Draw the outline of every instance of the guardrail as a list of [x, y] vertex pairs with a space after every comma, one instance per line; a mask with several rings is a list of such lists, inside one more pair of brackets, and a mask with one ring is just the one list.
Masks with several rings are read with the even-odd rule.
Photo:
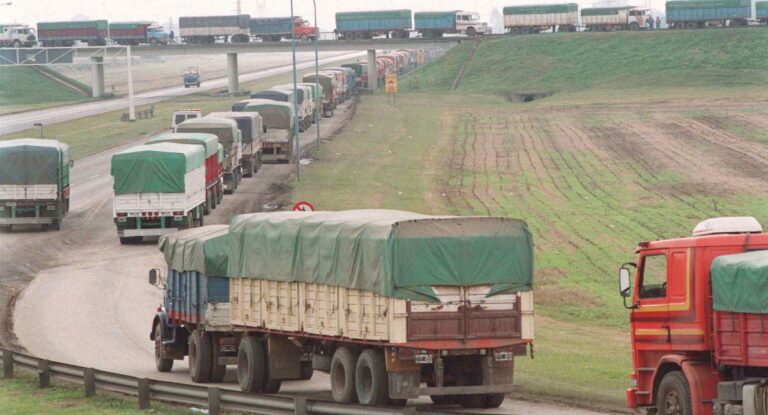
[[179, 404], [207, 407], [209, 415], [219, 415], [224, 409], [246, 413], [301, 414], [355, 415], [353, 414], [390, 415], [415, 414], [415, 408], [388, 408], [357, 405], [347, 405], [295, 397], [255, 394], [215, 387], [176, 383], [145, 378], [141, 378], [41, 359], [6, 349], [0, 348], [3, 364], [3, 377], [12, 378], [16, 369], [37, 373], [40, 388], [49, 387], [52, 378], [83, 385], [86, 397], [94, 396], [98, 389], [138, 397], [138, 405], [141, 410], [149, 409], [151, 400], [161, 401]]

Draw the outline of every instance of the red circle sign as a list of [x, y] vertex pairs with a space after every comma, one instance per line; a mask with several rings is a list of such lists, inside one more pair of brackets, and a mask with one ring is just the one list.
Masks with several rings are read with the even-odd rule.
[[315, 211], [315, 210], [314, 206], [310, 203], [306, 201], [300, 201], [293, 206], [292, 210], [295, 211]]

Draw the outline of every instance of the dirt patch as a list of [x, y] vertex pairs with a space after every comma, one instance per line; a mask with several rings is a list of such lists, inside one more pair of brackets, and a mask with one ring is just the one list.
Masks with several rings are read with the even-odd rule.
[[555, 93], [547, 92], [510, 92], [505, 95], [508, 101], [515, 103], [527, 103], [531, 102], [552, 96]]

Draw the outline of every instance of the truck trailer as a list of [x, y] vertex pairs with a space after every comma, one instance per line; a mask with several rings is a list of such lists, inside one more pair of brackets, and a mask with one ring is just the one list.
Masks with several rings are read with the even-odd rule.
[[169, 40], [168, 35], [161, 27], [152, 22], [146, 21], [138, 22], [109, 22], [109, 35], [112, 40], [121, 45], [132, 45], [149, 44], [153, 46], [162, 45], [167, 45]]
[[242, 163], [243, 177], [251, 177], [261, 169], [263, 152], [262, 145], [262, 141], [266, 131], [261, 116], [257, 113], [229, 112], [213, 112], [209, 116], [215, 118], [231, 119], [235, 121], [241, 134], [242, 144]]
[[70, 21], [48, 22], [41, 22], [37, 24], [37, 29], [38, 37], [43, 47], [70, 46], [74, 46], [76, 41], [86, 42], [90, 46], [106, 46], [109, 35], [109, 26], [107, 20], [90, 20], [88, 21]]
[[604, 7], [600, 8], [581, 8], [581, 21], [588, 31], [605, 31], [628, 30], [635, 31], [640, 30], [644, 27], [649, 14], [649, 10], [633, 7]]
[[252, 37], [260, 39], [265, 42], [279, 41], [283, 39], [291, 39], [292, 25], [293, 27], [293, 35], [298, 40], [306, 41], [313, 40], [318, 36], [319, 30], [315, 27], [309, 25], [308, 21], [296, 15], [293, 21], [293, 25], [290, 17], [250, 18], [250, 31]]
[[574, 3], [565, 3], [561, 4], [509, 6], [503, 8], [503, 14], [504, 26], [510, 34], [529, 34], [549, 30], [561, 32], [575, 32], [578, 24], [578, 4]]
[[314, 117], [314, 110], [315, 102], [313, 98], [313, 87], [297, 83], [295, 91], [292, 84], [281, 84], [272, 86], [271, 90], [276, 90], [287, 91], [293, 93], [295, 92], [297, 97], [299, 112], [301, 121], [300, 130], [302, 132], [311, 127]]
[[73, 166], [68, 145], [52, 139], [17, 139], [13, 140], [0, 141], [0, 229], [9, 230], [14, 225], [37, 224], [59, 230], [62, 222], [70, 208], [70, 170]]
[[314, 369], [329, 373], [331, 394], [336, 402], [375, 405], [404, 405], [406, 400], [428, 394], [437, 403], [457, 403], [466, 408], [498, 407], [514, 386], [514, 357], [526, 355], [533, 342], [532, 239], [523, 220], [489, 217], [435, 217], [399, 211], [361, 210], [334, 212], [269, 212], [235, 216], [227, 226], [209, 227], [164, 236], [160, 243], [167, 265], [167, 278], [157, 270], [150, 271], [150, 283], [166, 287], [164, 306], [153, 318], [150, 337], [156, 344], [156, 361], [159, 371], [169, 370], [174, 361], [189, 356], [190, 376], [197, 382], [221, 381], [227, 365], [236, 365], [241, 390], [256, 393], [277, 393], [284, 381], [310, 379]]
[[212, 16], [189, 16], [179, 17], [179, 35], [183, 42], [194, 44], [211, 44], [219, 41], [237, 43], [246, 43], [250, 41], [250, 15], [244, 14], [242, 15]]
[[321, 101], [322, 105], [322, 116], [327, 118], [332, 116], [337, 105], [336, 98], [335, 76], [329, 75], [310, 73], [312, 74], [305, 74], [302, 79], [306, 83], [313, 83], [317, 82], [321, 87], [322, 91], [322, 97]]
[[266, 130], [262, 143], [264, 163], [288, 163], [292, 158], [294, 151], [294, 113], [292, 105], [287, 102], [276, 101], [268, 99], [252, 99], [239, 102], [233, 105], [233, 111], [252, 112], [257, 112], [262, 118], [263, 124]]
[[223, 187], [225, 193], [230, 194], [236, 190], [242, 178], [242, 141], [236, 121], [229, 119], [207, 117], [189, 119], [183, 122], [176, 127], [175, 132], [198, 133], [203, 133], [216, 135], [224, 150]]
[[114, 180], [113, 187], [113, 216], [121, 244], [127, 244], [140, 241], [145, 237], [156, 237], [183, 229], [204, 225], [203, 210], [206, 201], [205, 152], [202, 146], [172, 143], [156, 143], [158, 144], [136, 146], [113, 155], [111, 161], [111, 174]]
[[751, 0], [675, 0], [666, 2], [666, 19], [669, 26], [674, 29], [693, 29], [711, 26], [746, 26], [751, 16]]
[[424, 37], [428, 38], [441, 37], [445, 34], [460, 34], [472, 37], [479, 35], [491, 34], [492, 30], [488, 23], [481, 20], [480, 16], [477, 12], [455, 11], [438, 11], [434, 12], [418, 12], [414, 13], [414, 29]]
[[695, 226], [692, 237], [668, 240], [641, 242], [637, 249], [638, 259], [622, 266], [619, 272], [619, 291], [630, 314], [633, 371], [630, 376], [631, 386], [626, 392], [627, 406], [636, 411], [689, 415], [762, 415], [766, 413], [765, 398], [768, 394], [768, 299], [765, 288], [768, 283], [768, 237], [757, 220], [750, 217], [728, 217], [707, 219]]
[[413, 24], [411, 10], [405, 9], [403, 10], [361, 11], [355, 12], [340, 12], [335, 14], [336, 26], [335, 32], [340, 39], [349, 40], [353, 40], [370, 39], [376, 36], [385, 36], [388, 38], [408, 38]]

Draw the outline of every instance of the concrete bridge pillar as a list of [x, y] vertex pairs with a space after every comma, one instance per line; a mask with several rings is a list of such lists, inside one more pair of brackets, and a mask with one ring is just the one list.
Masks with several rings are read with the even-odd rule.
[[227, 53], [228, 73], [228, 93], [232, 94], [239, 90], [239, 83], [238, 60], [238, 53]]
[[103, 97], [105, 90], [104, 61], [104, 57], [97, 57], [93, 56], [95, 57], [91, 57], [92, 77], [92, 97], [97, 98]]
[[377, 75], [376, 54], [376, 50], [367, 50], [368, 74], [368, 90], [373, 93], [377, 88], [377, 84], [378, 80]]

